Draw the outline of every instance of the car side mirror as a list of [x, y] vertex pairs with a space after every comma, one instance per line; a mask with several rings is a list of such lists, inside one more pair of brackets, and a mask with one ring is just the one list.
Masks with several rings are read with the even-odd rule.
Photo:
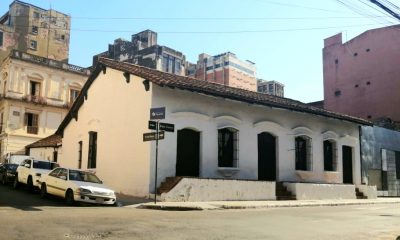
[[24, 164], [24, 167], [29, 168], [30, 168], [30, 164]]
[[67, 180], [67, 177], [65, 176], [60, 176], [60, 179], [65, 180]]

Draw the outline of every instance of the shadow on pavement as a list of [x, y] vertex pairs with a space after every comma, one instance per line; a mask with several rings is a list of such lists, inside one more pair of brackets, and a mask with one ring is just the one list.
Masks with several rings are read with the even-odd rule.
[[[44, 200], [40, 196], [38, 190], [32, 193], [27, 190], [25, 186], [21, 186], [17, 189], [13, 189], [11, 185], [0, 185], [0, 207], [10, 207], [18, 209], [25, 211], [42, 211], [41, 207], [78, 207], [82, 206], [87, 207], [97, 207], [100, 205], [81, 203], [77, 203], [72, 206], [67, 206], [64, 201], [64, 199], [52, 196], [47, 196]], [[120, 194], [117, 194], [117, 203], [115, 206], [121, 207], [123, 206], [136, 204], [148, 202], [153, 201], [149, 199], [137, 198]]]
[[31, 193], [27, 190], [25, 186], [22, 186], [18, 189], [14, 189], [9, 185], [0, 185], [0, 207], [10, 207], [15, 208], [26, 211], [43, 211], [37, 207], [56, 206], [65, 206], [63, 199], [59, 199], [54, 197], [49, 197], [45, 199], [40, 198], [38, 191]]

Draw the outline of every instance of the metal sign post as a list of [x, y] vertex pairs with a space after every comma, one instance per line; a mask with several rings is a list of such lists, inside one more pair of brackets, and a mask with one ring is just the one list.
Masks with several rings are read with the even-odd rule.
[[173, 124], [165, 123], [160, 123], [159, 120], [164, 119], [165, 119], [165, 107], [162, 107], [158, 108], [151, 108], [150, 111], [150, 120], [148, 123], [148, 128], [152, 130], [156, 130], [156, 132], [144, 133], [143, 136], [143, 141], [151, 141], [155, 140], [156, 141], [156, 145], [155, 168], [155, 172], [154, 195], [155, 193], [154, 200], [154, 204], [158, 203], [157, 202], [157, 184], [158, 162], [158, 141], [164, 139], [165, 135], [164, 131], [173, 132], [174, 132], [174, 126]]
[[159, 130], [159, 123], [160, 122], [156, 121], [156, 150], [155, 167], [155, 182], [154, 191], [155, 195], [154, 200], [154, 204], [158, 203], [157, 202], [157, 176], [158, 160], [158, 146]]

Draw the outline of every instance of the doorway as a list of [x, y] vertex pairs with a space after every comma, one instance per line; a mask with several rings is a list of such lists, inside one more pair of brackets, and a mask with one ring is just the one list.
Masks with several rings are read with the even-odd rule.
[[353, 161], [352, 157], [353, 155], [352, 151], [352, 147], [346, 146], [342, 146], [342, 150], [343, 168], [343, 183], [348, 184], [353, 184]]
[[258, 180], [271, 181], [276, 181], [276, 137], [271, 134], [267, 132], [263, 132], [258, 135]]
[[200, 149], [200, 132], [195, 131], [190, 129], [183, 129], [177, 131], [177, 153], [176, 172], [176, 176], [186, 176], [199, 177], [199, 171]]

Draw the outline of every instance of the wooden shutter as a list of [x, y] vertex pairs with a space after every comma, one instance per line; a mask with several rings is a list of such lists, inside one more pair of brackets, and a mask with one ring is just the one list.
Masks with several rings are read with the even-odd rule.
[[30, 113], [25, 113], [24, 118], [24, 125], [27, 126], [28, 124], [28, 114]]
[[38, 115], [36, 114], [32, 114], [32, 126], [34, 127], [38, 127]]

